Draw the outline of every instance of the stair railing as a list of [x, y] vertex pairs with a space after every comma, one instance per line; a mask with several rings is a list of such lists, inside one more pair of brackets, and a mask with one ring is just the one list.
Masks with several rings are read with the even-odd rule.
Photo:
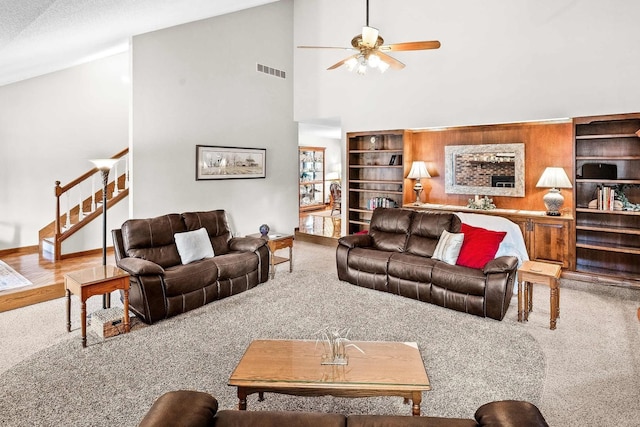
[[[102, 213], [101, 204], [103, 199], [102, 190], [102, 179], [101, 170], [93, 168], [65, 185], [61, 186], [60, 180], [55, 182], [55, 195], [56, 199], [53, 244], [54, 257], [56, 261], [61, 259], [61, 243]], [[128, 159], [129, 148], [127, 148], [110, 158], [119, 160], [112, 168], [110, 172], [110, 179], [107, 189], [107, 209], [128, 195], [129, 174]]]

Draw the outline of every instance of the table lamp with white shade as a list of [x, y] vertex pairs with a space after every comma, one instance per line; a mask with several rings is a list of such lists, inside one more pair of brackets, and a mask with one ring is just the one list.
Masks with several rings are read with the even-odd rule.
[[420, 202], [420, 195], [423, 190], [423, 187], [421, 183], [421, 178], [429, 178], [431, 177], [427, 170], [426, 163], [423, 161], [413, 161], [411, 169], [407, 177], [409, 179], [414, 179], [415, 183], [413, 189], [416, 195], [416, 200], [414, 204], [419, 206]]
[[552, 216], [561, 216], [560, 209], [564, 202], [564, 198], [559, 189], [566, 188], [572, 188], [572, 185], [564, 169], [560, 167], [547, 167], [536, 185], [539, 188], [550, 188], [549, 192], [543, 197], [543, 201], [547, 210], [547, 215]]

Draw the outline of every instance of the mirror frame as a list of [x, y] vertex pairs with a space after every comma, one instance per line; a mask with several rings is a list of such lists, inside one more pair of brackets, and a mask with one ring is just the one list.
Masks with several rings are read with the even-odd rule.
[[[445, 146], [445, 193], [450, 194], [486, 195], [516, 197], [525, 197], [525, 174], [524, 143], [511, 143], [509, 144], [460, 145]], [[455, 156], [459, 154], [475, 154], [504, 153], [504, 152], [515, 153], [514, 172], [515, 178], [514, 187], [492, 187], [455, 185]]]

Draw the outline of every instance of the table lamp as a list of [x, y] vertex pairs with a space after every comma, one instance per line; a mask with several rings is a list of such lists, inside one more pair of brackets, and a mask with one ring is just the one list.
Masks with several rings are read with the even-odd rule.
[[564, 202], [564, 198], [559, 189], [566, 188], [572, 188], [572, 185], [564, 169], [560, 167], [547, 167], [536, 185], [539, 188], [550, 188], [549, 192], [543, 197], [543, 201], [547, 210], [547, 215], [552, 216], [561, 216], [560, 209]]
[[427, 170], [425, 161], [413, 161], [411, 169], [407, 177], [409, 179], [414, 179], [415, 183], [413, 189], [416, 195], [416, 200], [414, 205], [420, 205], [420, 195], [423, 190], [423, 187], [420, 180], [423, 178], [429, 178], [431, 177]]

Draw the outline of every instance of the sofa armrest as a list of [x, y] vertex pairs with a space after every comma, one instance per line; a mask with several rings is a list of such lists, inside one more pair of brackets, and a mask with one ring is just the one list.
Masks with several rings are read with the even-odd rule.
[[229, 240], [229, 248], [234, 251], [254, 252], [266, 244], [266, 240], [261, 238], [246, 236], [248, 237], [234, 237]]
[[517, 268], [518, 258], [511, 256], [502, 256], [492, 260], [487, 263], [483, 269], [484, 274], [498, 273], [509, 272], [514, 270]]
[[475, 417], [479, 425], [483, 427], [549, 427], [543, 416], [535, 405], [524, 401], [506, 400], [502, 401], [491, 402], [481, 406], [475, 413]]
[[132, 257], [121, 258], [117, 263], [118, 267], [132, 275], [140, 276], [141, 275], [160, 275], [164, 274], [164, 269], [159, 265], [151, 261], [140, 258]]
[[367, 234], [357, 234], [351, 235], [341, 237], [338, 241], [339, 245], [345, 246], [349, 248], [362, 247], [370, 247], [372, 244], [371, 236]]
[[196, 427], [207, 427], [214, 425], [214, 417], [218, 408], [218, 402], [214, 397], [207, 393], [197, 391], [179, 390], [165, 393], [157, 399], [140, 423], [138, 427], [156, 427], [173, 426]]

